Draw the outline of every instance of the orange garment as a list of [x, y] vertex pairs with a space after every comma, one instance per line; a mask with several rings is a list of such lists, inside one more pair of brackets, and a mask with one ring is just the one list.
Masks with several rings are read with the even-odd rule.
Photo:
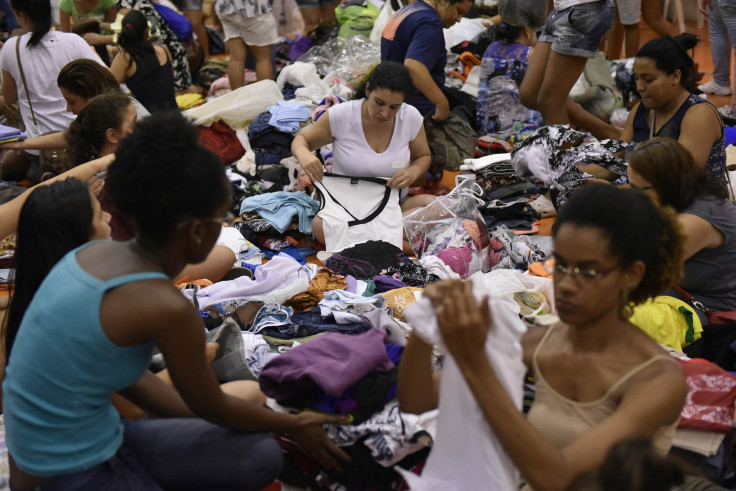
[[311, 280], [307, 291], [299, 294], [287, 301], [284, 305], [291, 307], [295, 310], [300, 311], [308, 310], [317, 305], [324, 297], [324, 293], [331, 290], [347, 288], [347, 280], [344, 276], [337, 275], [327, 268], [322, 268]]
[[191, 280], [187, 275], [175, 282], [175, 286], [180, 287], [184, 286], [186, 284], [194, 284], [204, 288], [213, 285], [213, 282], [208, 279], [203, 279]]
[[555, 259], [549, 259], [543, 262], [535, 262], [530, 265], [528, 269], [529, 273], [532, 275], [538, 276], [546, 278], [552, 278], [555, 264]]

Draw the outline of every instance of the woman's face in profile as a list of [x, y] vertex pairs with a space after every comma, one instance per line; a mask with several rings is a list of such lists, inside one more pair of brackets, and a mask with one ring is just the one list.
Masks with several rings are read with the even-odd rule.
[[374, 90], [367, 91], [366, 101], [368, 116], [371, 122], [377, 125], [390, 124], [401, 107], [405, 97], [404, 93], [396, 92], [382, 88], [378, 88]]
[[88, 99], [81, 96], [73, 93], [64, 88], [60, 87], [61, 93], [65, 100], [67, 104], [66, 110], [77, 116], [81, 110], [84, 106], [87, 103]]
[[610, 240], [595, 226], [581, 226], [573, 224], [563, 224], [556, 233], [554, 254], [555, 260], [554, 282], [555, 304], [558, 315], [564, 322], [577, 326], [582, 326], [595, 321], [621, 306], [621, 292], [624, 288], [622, 271], [618, 259], [610, 251]]

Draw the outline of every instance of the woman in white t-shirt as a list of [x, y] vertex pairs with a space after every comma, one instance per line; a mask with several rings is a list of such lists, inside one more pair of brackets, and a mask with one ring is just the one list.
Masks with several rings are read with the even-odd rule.
[[[431, 158], [421, 115], [417, 109], [404, 103], [405, 96], [412, 90], [411, 78], [407, 69], [399, 63], [384, 61], [372, 71], [365, 85], [364, 96], [358, 91], [359, 98], [332, 107], [313, 124], [303, 129], [294, 139], [291, 149], [306, 175], [314, 182], [320, 182], [324, 174], [322, 162], [312, 152], [331, 142], [334, 158], [333, 173], [358, 177], [375, 177], [388, 178], [387, 187], [403, 189], [425, 178]], [[419, 195], [406, 200], [401, 207], [404, 214], [430, 203], [435, 197], [430, 195]], [[314, 236], [324, 243], [321, 217], [317, 216], [313, 223]]]
[[[28, 33], [8, 40], [0, 53], [0, 67], [2, 71], [2, 90], [3, 102], [8, 105], [18, 103], [28, 137], [35, 137], [48, 132], [65, 130], [74, 119], [73, 115], [66, 111], [66, 102], [56, 83], [57, 75], [67, 63], [82, 58], [92, 59], [102, 64], [98, 56], [82, 38], [74, 34], [51, 30], [51, 7], [48, 0], [10, 0], [20, 26]], [[40, 178], [38, 163], [38, 152], [27, 152], [30, 161], [12, 167], [4, 158], [2, 165], [2, 178], [9, 179], [17, 177], [23, 178], [27, 172], [30, 178]], [[5, 155], [14, 155], [11, 151]]]

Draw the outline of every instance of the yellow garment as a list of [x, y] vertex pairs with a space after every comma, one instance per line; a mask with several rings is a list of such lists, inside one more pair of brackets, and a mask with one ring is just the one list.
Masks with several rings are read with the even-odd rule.
[[408, 306], [416, 302], [416, 298], [413, 293], [416, 291], [423, 291], [423, 288], [411, 287], [404, 287], [396, 289], [381, 293], [386, 299], [386, 305], [392, 309], [394, 317], [404, 322], [403, 312]]
[[688, 304], [676, 298], [669, 296], [659, 296], [635, 307], [630, 321], [656, 341], [671, 348], [681, 351], [683, 347], [699, 339], [703, 330], [701, 321]]
[[179, 108], [183, 110], [188, 109], [196, 105], [204, 103], [204, 99], [201, 94], [195, 93], [184, 93], [186, 94], [176, 95], [176, 102]]

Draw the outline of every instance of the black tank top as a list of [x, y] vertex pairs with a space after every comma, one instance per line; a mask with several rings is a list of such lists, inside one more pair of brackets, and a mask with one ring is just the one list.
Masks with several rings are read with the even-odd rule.
[[167, 54], [167, 62], [159, 67], [161, 68], [143, 76], [139, 70], [126, 80], [126, 84], [137, 100], [152, 114], [157, 112], [174, 109], [178, 109], [175, 98], [174, 79], [172, 64]]

